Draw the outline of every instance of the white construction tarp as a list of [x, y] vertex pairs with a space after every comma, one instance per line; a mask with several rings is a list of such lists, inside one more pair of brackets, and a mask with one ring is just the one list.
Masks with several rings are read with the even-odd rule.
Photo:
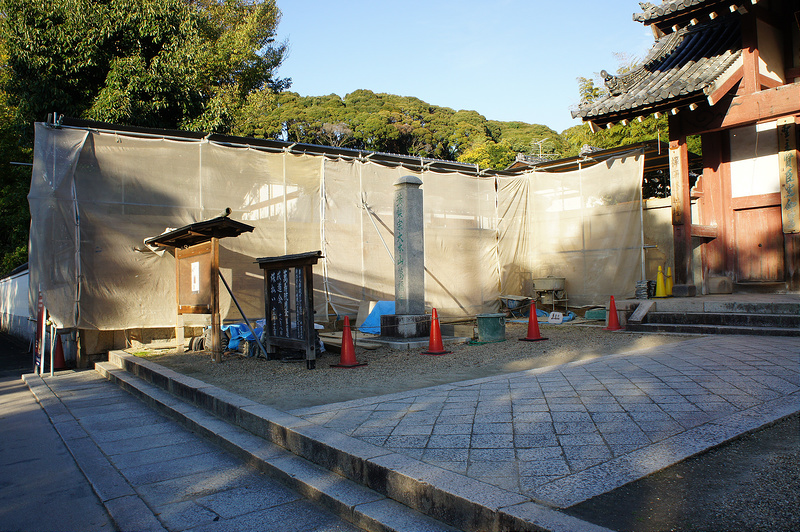
[[[166, 230], [216, 216], [230, 206], [232, 218], [254, 226], [254, 232], [220, 240], [220, 268], [249, 319], [264, 317], [263, 277], [255, 258], [322, 250], [324, 257], [314, 268], [314, 296], [318, 322], [332, 315], [355, 314], [362, 300], [393, 300], [393, 184], [402, 175], [416, 175], [423, 180], [425, 228], [426, 304], [445, 316], [468, 316], [498, 310], [500, 294], [523, 294], [526, 280], [551, 275], [566, 277], [568, 297], [583, 302], [605, 303], [609, 294], [631, 295], [641, 272], [641, 230], [639, 192], [644, 156], [621, 157], [582, 171], [565, 174], [527, 173], [514, 178], [477, 177], [466, 164], [464, 172], [418, 171], [419, 161], [409, 157], [408, 167], [357, 157], [299, 154], [247, 145], [218, 144], [207, 140], [154, 138], [128, 133], [52, 127], [37, 123], [34, 168], [29, 200], [32, 217], [30, 246], [31, 306], [41, 288], [46, 306], [59, 326], [106, 330], [172, 326], [176, 323], [175, 264], [172, 254], [148, 250], [142, 241]], [[240, 320], [238, 311], [223, 288], [220, 309], [224, 320]]]
[[498, 250], [502, 267], [501, 290], [504, 294], [522, 294], [528, 291], [536, 278], [561, 277], [566, 279], [567, 296], [574, 305], [606, 303], [609, 295], [624, 296], [633, 295], [636, 281], [642, 279], [642, 231], [640, 195], [644, 155], [637, 152], [608, 160], [585, 169], [561, 173], [528, 173], [523, 177], [499, 178], [499, 237]]

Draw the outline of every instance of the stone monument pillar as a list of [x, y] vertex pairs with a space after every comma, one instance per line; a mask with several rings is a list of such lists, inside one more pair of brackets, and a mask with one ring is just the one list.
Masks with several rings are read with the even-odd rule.
[[417, 177], [409, 175], [401, 177], [395, 184], [394, 208], [395, 308], [396, 314], [405, 315], [424, 314], [425, 308], [424, 269], [424, 236], [423, 203], [422, 181]]
[[430, 334], [430, 317], [425, 314], [424, 259], [424, 229], [422, 180], [417, 177], [409, 175], [401, 177], [395, 184], [394, 208], [395, 314], [381, 316], [381, 334], [386, 337], [403, 338], [416, 338], [425, 337]]

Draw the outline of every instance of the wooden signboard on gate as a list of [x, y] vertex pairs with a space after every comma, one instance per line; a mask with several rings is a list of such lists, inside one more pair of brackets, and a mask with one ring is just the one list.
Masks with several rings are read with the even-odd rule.
[[794, 117], [787, 117], [778, 120], [777, 127], [778, 134], [779, 166], [781, 194], [781, 207], [783, 234], [800, 233], [800, 186], [798, 186], [798, 165], [796, 124]]

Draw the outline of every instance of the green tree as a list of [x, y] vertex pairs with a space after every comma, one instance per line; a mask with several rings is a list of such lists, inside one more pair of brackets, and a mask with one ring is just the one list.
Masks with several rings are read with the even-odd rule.
[[581, 103], [588, 102], [594, 102], [604, 95], [604, 90], [599, 87], [595, 86], [594, 79], [583, 77], [579, 77], [577, 78], [580, 100]]
[[[450, 108], [431, 105], [417, 98], [378, 93], [367, 90], [357, 90], [343, 97], [335, 95], [305, 97], [286, 91], [277, 95], [275, 108], [259, 117], [255, 117], [238, 130], [238, 134], [300, 142], [305, 142], [450, 160], [456, 160], [472, 149], [474, 154], [490, 146], [493, 153], [511, 154], [511, 162], [516, 152], [530, 152], [532, 141], [547, 140], [546, 149], [558, 151], [565, 145], [557, 132], [545, 126], [520, 122], [506, 122], [490, 121], [473, 110], [454, 110]], [[496, 169], [499, 163], [491, 157], [476, 157], [489, 162]]]
[[538, 124], [532, 124], [516, 121], [510, 122], [496, 122], [499, 130], [499, 138], [513, 150], [517, 153], [534, 155], [545, 154], [560, 156], [565, 150], [567, 145], [556, 131], [544, 125]]
[[219, 132], [232, 132], [270, 111], [276, 102], [276, 93], [287, 88], [291, 81], [274, 75], [283, 58], [287, 44], [276, 42], [275, 33], [281, 15], [274, 0], [49, 0], [0, 0], [0, 235], [0, 275], [26, 261], [29, 218], [26, 196], [30, 182], [30, 167], [9, 164], [13, 162], [30, 162], [34, 121], [44, 120], [49, 112], [119, 124]]
[[498, 170], [505, 169], [513, 163], [517, 152], [504, 143], [488, 142], [469, 148], [458, 158], [459, 162], [474, 164], [482, 168], [488, 168]]
[[[30, 220], [26, 197], [29, 187], [31, 172], [30, 166], [11, 164], [31, 161], [31, 150], [21, 142], [23, 128], [17, 108], [10, 104], [8, 96], [5, 91], [0, 88], [0, 277], [27, 261], [27, 245]], [[0, 40], [0, 87], [6, 83], [11, 74], [7, 66], [8, 56]]]
[[255, 2], [244, 0], [64, 0], [0, 0], [0, 37], [5, 43], [11, 75], [4, 87], [26, 123], [44, 119], [47, 113], [54, 111], [67, 115], [122, 124], [227, 132], [242, 109], [254, 103], [249, 96], [260, 91], [284, 89], [289, 82], [273, 76], [285, 53], [285, 44], [275, 43], [275, 31], [281, 15], [274, 0]]

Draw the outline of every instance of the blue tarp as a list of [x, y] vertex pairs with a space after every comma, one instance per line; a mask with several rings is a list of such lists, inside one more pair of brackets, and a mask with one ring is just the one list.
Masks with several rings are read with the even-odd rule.
[[373, 334], [380, 334], [380, 316], [387, 314], [395, 314], [395, 301], [378, 301], [375, 305], [370, 313], [358, 330], [362, 333]]
[[[244, 323], [238, 323], [220, 327], [222, 331], [226, 331], [230, 334], [230, 339], [228, 343], [228, 349], [235, 351], [243, 340], [250, 341], [254, 341], [256, 340], [250, 332]], [[254, 329], [255, 334], [260, 337], [265, 323], [265, 319], [255, 321], [257, 326]]]

